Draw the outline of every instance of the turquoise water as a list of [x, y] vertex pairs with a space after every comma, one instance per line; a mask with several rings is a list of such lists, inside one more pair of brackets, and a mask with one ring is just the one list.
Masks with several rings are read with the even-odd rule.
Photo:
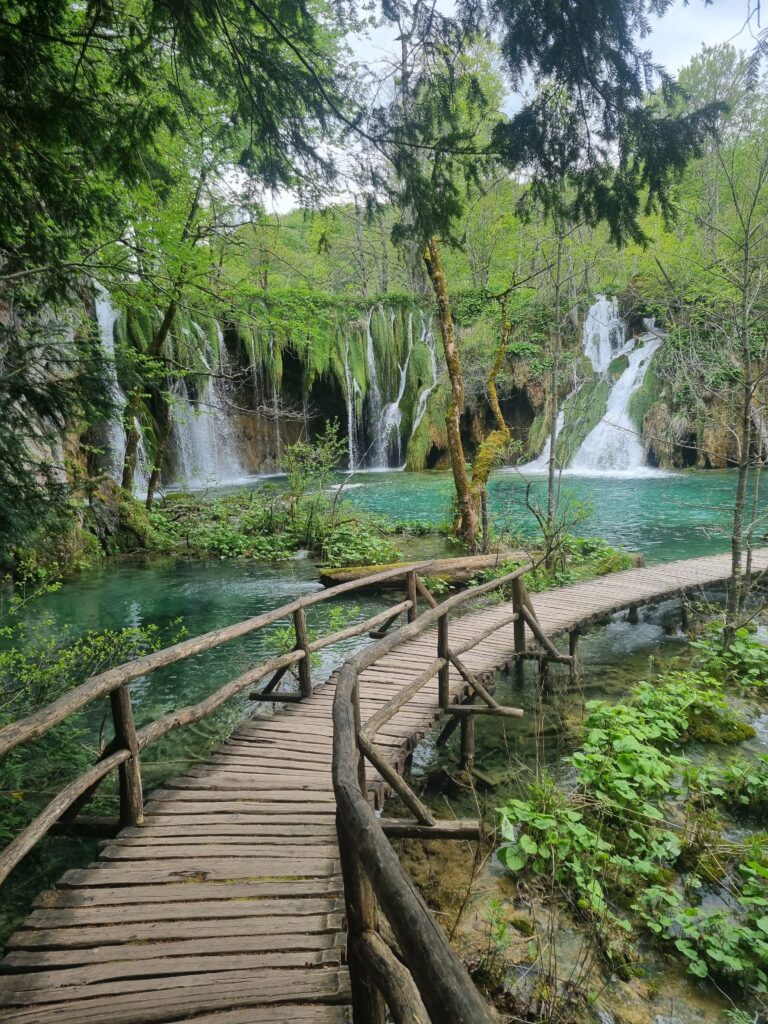
[[[285, 604], [295, 597], [320, 589], [316, 567], [306, 559], [270, 565], [242, 560], [164, 558], [112, 562], [98, 570], [70, 578], [59, 591], [33, 603], [28, 612], [29, 622], [41, 625], [51, 635], [155, 624], [173, 636], [180, 620], [188, 635], [195, 635]], [[591, 510], [574, 532], [607, 537], [610, 542], [644, 554], [652, 562], [724, 550], [728, 542], [728, 505], [735, 481], [732, 473], [700, 473], [629, 479], [563, 479], [563, 488]], [[200, 700], [251, 665], [284, 648], [277, 626], [166, 668], [131, 686], [139, 726], [169, 711]], [[402, 519], [424, 519], [437, 524], [450, 517], [452, 480], [448, 473], [387, 473], [356, 474], [344, 495], [360, 507]], [[204, 758], [241, 718], [257, 709], [245, 693], [199, 725], [176, 731], [142, 755], [146, 789], [184, 770], [190, 763]], [[12, 875], [0, 919], [0, 933], [26, 908], [29, 899], [58, 876], [66, 865], [88, 861], [93, 851], [53, 837]], [[498, 529], [512, 538], [531, 534], [533, 519], [525, 507], [526, 485], [518, 474], [498, 472], [490, 483], [490, 510]], [[107, 702], [102, 700], [83, 712], [76, 721], [84, 745], [95, 752], [100, 733], [111, 735]], [[353, 640], [324, 653], [312, 671], [321, 680], [361, 641]], [[342, 603], [347, 620], [361, 619], [382, 609], [377, 599], [363, 595]], [[330, 632], [331, 602], [312, 610], [309, 623], [320, 632]], [[408, 556], [441, 554], [433, 538], [415, 539]], [[49, 792], [27, 793], [25, 798], [44, 804], [68, 779], [52, 779]], [[32, 745], [27, 748], [30, 758], [46, 756]], [[535, 495], [544, 491], [541, 478], [532, 483]], [[485, 743], [493, 743], [494, 729], [487, 732]], [[103, 792], [114, 793], [110, 781]]]
[[[612, 544], [642, 553], [649, 562], [665, 561], [727, 550], [730, 530], [730, 506], [735, 486], [735, 473], [725, 472], [695, 472], [634, 477], [587, 477], [563, 476], [561, 483], [561, 506], [579, 505], [583, 518], [573, 526], [572, 532], [586, 536], [602, 536]], [[390, 473], [357, 474], [350, 478], [344, 495], [359, 507], [403, 519], [423, 519], [436, 524], [450, 518], [453, 493], [452, 477], [447, 473]], [[526, 507], [526, 493], [529, 480], [533, 498], [546, 502], [546, 481], [541, 477], [523, 478], [518, 472], [500, 471], [494, 474], [489, 487], [489, 511], [497, 530], [511, 538], [534, 535], [535, 521]], [[758, 532], [766, 532], [765, 521]], [[765, 498], [761, 503], [764, 518]]]

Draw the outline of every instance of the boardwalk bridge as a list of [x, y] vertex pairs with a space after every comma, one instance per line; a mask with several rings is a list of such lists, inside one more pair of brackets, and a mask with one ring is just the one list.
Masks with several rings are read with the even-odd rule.
[[[516, 716], [523, 712], [497, 704], [488, 683], [494, 672], [526, 658], [564, 663], [576, 672], [578, 632], [620, 610], [717, 585], [730, 576], [730, 557], [712, 556], [625, 571], [528, 597], [523, 580], [529, 565], [437, 604], [421, 582], [431, 563], [398, 568], [310, 595], [263, 615], [191, 639], [93, 677], [44, 708], [0, 730], [0, 755], [37, 738], [91, 702], [109, 695], [115, 735], [95, 765], [64, 788], [0, 854], [0, 883], [47, 831], [73, 820], [103, 778], [119, 771], [121, 829], [90, 866], [65, 872], [56, 889], [40, 895], [25, 922], [10, 938], [0, 969], [0, 1017], [9, 1024], [140, 1024], [191, 1020], [198, 1024], [383, 1024], [388, 1011], [396, 1024], [482, 1024], [493, 1018], [389, 844], [392, 836], [474, 837], [479, 823], [437, 821], [401, 775], [409, 753], [441, 716], [461, 730], [461, 757], [471, 765], [477, 715]], [[288, 618], [293, 620], [296, 647], [248, 670], [194, 706], [183, 707], [137, 730], [134, 724], [129, 686], [132, 680]], [[228, 700], [261, 684], [251, 699], [281, 711], [243, 722], [204, 764], [142, 796], [141, 752], [170, 731], [201, 720]], [[307, 608], [359, 588], [399, 582], [405, 597], [363, 622], [315, 640], [307, 627]], [[375, 638], [320, 687], [312, 685], [311, 656], [318, 650], [367, 632]], [[374, 812], [392, 789], [414, 817], [384, 820]], [[768, 548], [753, 553], [753, 571], [768, 569]], [[296, 665], [299, 692], [280, 690]], [[568, 653], [561, 652], [553, 640], [568, 633]]]

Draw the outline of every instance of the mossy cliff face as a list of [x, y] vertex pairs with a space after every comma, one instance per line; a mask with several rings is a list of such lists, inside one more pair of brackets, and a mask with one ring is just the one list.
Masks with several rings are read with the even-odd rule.
[[643, 385], [630, 399], [629, 413], [642, 435], [646, 461], [649, 465], [670, 469], [696, 468], [701, 469], [723, 469], [735, 464], [738, 458], [737, 435], [733, 428], [741, 416], [737, 395], [725, 387], [718, 395], [713, 389], [697, 382], [678, 351], [673, 336], [656, 355], [646, 375]]
[[[177, 313], [162, 354], [175, 365], [184, 367], [182, 400], [206, 406], [204, 391], [212, 369], [220, 378], [219, 388], [225, 390], [229, 433], [245, 471], [254, 473], [280, 469], [282, 449], [302, 436], [312, 436], [329, 421], [338, 419], [341, 435], [352, 435], [356, 465], [365, 466], [397, 458], [404, 462], [407, 443], [418, 418], [427, 420], [426, 399], [432, 395], [442, 368], [440, 349], [434, 347], [431, 307], [408, 296], [389, 296], [373, 303], [357, 303], [320, 293], [286, 290], [256, 296], [247, 312], [228, 324]], [[115, 326], [118, 381], [126, 394], [136, 387], [135, 358], [148, 352], [158, 324], [142, 310], [122, 311]], [[150, 408], [141, 424], [145, 447], [151, 457], [159, 430]], [[386, 407], [391, 406], [388, 452], [383, 454], [376, 447]], [[173, 450], [168, 453], [165, 478], [172, 479], [175, 467]]]

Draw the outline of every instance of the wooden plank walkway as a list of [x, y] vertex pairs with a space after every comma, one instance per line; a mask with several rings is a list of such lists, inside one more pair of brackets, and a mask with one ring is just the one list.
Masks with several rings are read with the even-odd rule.
[[[331, 766], [333, 678], [306, 700], [277, 714], [242, 723], [206, 763], [154, 791], [147, 800], [145, 825], [123, 830], [88, 868], [66, 872], [55, 891], [42, 894], [21, 928], [10, 939], [0, 978], [0, 1017], [11, 1024], [139, 1024], [193, 1020], [198, 1024], [334, 1024], [351, 1020], [349, 982], [344, 963], [344, 906], [335, 830]], [[593, 623], [622, 608], [718, 583], [729, 576], [729, 556], [715, 556], [636, 569], [532, 596], [540, 622], [548, 636]], [[436, 633], [432, 630], [390, 653], [361, 675], [361, 709], [363, 722], [436, 657]], [[432, 728], [438, 717], [437, 682], [435, 678], [378, 733], [377, 746], [401, 769], [415, 743]], [[462, 658], [469, 669], [484, 675], [506, 666], [514, 659], [511, 624], [499, 629]], [[495, 604], [450, 622], [450, 640], [457, 645], [511, 612], [508, 604]], [[451, 692], [456, 701], [465, 694], [464, 680], [452, 669]], [[755, 553], [755, 571], [768, 569], [768, 548]], [[381, 784], [371, 780], [380, 797]]]

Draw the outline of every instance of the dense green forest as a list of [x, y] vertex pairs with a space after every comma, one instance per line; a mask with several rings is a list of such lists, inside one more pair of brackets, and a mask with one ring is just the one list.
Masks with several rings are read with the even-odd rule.
[[[768, 40], [750, 3], [738, 31], [684, 53], [676, 76], [661, 67], [652, 48], [675, 5], [667, 0], [463, 0], [459, 3], [334, 0], [0, 0], [0, 836], [7, 850], [0, 938], [12, 934], [39, 892], [95, 851], [71, 824], [83, 807], [104, 819], [124, 807], [127, 771], [54, 814], [49, 803], [62, 785], [122, 749], [105, 724], [117, 712], [104, 691], [93, 707], [2, 747], [19, 722], [115, 666], [274, 608], [344, 574], [436, 558], [464, 561], [418, 578], [429, 605], [532, 564], [526, 583], [532, 595], [640, 566], [717, 553], [727, 559], [728, 584], [684, 598], [682, 630], [669, 601], [601, 623], [588, 634], [581, 675], [531, 660], [493, 678], [501, 705], [525, 704], [526, 725], [481, 718], [477, 757], [456, 770], [454, 745], [420, 744], [404, 775], [438, 815], [484, 820], [480, 844], [402, 839], [394, 845], [483, 997], [505, 1021], [623, 1024], [760, 1024], [768, 1010], [768, 621], [758, 560], [768, 532], [762, 476], [768, 448]], [[339, 599], [309, 624], [271, 627], [236, 654], [167, 671], [154, 695], [146, 677], [134, 685], [133, 706], [140, 727], [212, 692], [226, 678], [260, 659], [305, 650], [325, 631], [342, 632], [382, 608], [369, 593]], [[144, 755], [145, 792], [203, 760], [247, 716], [276, 706], [237, 695], [194, 729]], [[325, 679], [355, 647], [311, 660]], [[22, 849], [43, 810], [54, 833]]]

